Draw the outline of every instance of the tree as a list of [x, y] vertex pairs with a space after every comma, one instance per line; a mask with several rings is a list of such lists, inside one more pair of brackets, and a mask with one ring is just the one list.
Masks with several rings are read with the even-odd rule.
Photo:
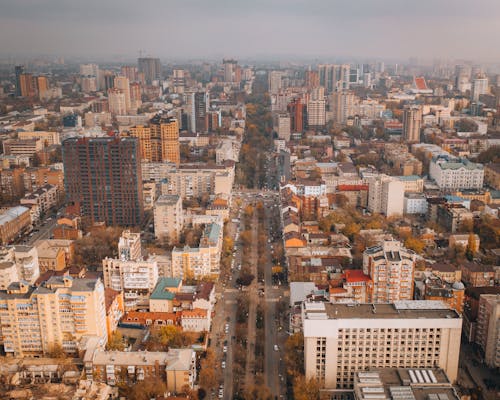
[[295, 377], [293, 385], [294, 400], [320, 400], [320, 385], [316, 379], [312, 379], [306, 380], [303, 375]]
[[149, 377], [137, 383], [131, 387], [129, 396], [127, 398], [138, 400], [149, 400], [157, 397], [162, 395], [166, 392], [167, 388], [164, 380], [157, 378]]
[[410, 236], [404, 242], [405, 247], [416, 252], [417, 254], [421, 254], [423, 251], [425, 247], [425, 242], [417, 238]]
[[473, 260], [477, 245], [474, 233], [470, 232], [468, 239], [468, 243], [466, 249], [465, 255], [469, 261]]
[[295, 333], [287, 338], [285, 345], [285, 350], [284, 357], [285, 363], [287, 370], [288, 375], [293, 376], [304, 375], [304, 337], [302, 333]]
[[107, 350], [114, 350], [123, 351], [125, 348], [125, 343], [122, 335], [119, 331], [115, 331], [111, 336], [106, 346]]

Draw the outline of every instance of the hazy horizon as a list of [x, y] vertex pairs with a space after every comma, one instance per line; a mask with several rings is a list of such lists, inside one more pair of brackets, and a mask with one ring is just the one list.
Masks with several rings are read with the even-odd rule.
[[140, 54], [165, 59], [220, 59], [224, 57], [277, 60], [281, 58], [312, 59], [339, 59], [343, 58], [404, 60], [413, 57], [423, 60], [438, 59], [467, 59], [479, 62], [500, 62], [494, 51], [500, 32], [500, 2], [496, 0], [422, 0], [418, 2], [395, 0], [359, 0], [355, 2], [332, 0], [273, 0], [234, 1], [226, 0], [203, 1], [199, 0], [147, 0], [140, 2], [129, 0], [116, 0], [76, 2], [64, 0], [0, 0], [0, 22], [3, 33], [0, 37], [0, 56], [58, 55], [68, 57], [106, 59], [136, 59]]

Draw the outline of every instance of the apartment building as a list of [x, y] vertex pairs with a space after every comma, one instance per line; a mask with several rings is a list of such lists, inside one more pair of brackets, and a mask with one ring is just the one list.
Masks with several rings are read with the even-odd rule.
[[5, 352], [16, 357], [37, 356], [45, 355], [59, 348], [68, 353], [76, 353], [79, 340], [87, 336], [97, 336], [106, 344], [107, 338], [104, 287], [100, 279], [74, 279], [67, 275], [50, 277], [43, 285], [36, 288], [22, 281], [12, 283], [7, 290], [0, 290], [0, 332]]
[[52, 132], [53, 131], [22, 131], [18, 133], [18, 139], [23, 140], [33, 139], [37, 139], [42, 141], [44, 148], [52, 145], [60, 145], [60, 133], [56, 131]]
[[48, 213], [51, 208], [56, 207], [59, 202], [61, 195], [60, 189], [56, 186], [48, 184], [43, 186], [30, 193], [28, 193], [20, 200], [20, 204], [29, 207], [36, 206], [36, 209], [39, 214], [35, 216], [35, 220], [37, 221], [44, 215]]
[[381, 213], [387, 216], [402, 215], [404, 210], [404, 184], [396, 178], [385, 175], [381, 175], [372, 177], [367, 180], [369, 188], [368, 195], [368, 210], [374, 213]]
[[457, 312], [448, 308], [444, 303], [432, 301], [400, 301], [392, 304], [345, 304], [311, 303], [306, 305], [303, 319], [305, 374], [307, 379], [315, 378], [327, 389], [352, 389], [356, 372], [374, 368], [442, 368], [452, 381], [457, 379], [462, 320]]
[[447, 156], [436, 156], [431, 160], [429, 170], [429, 175], [436, 183], [440, 189], [480, 189], [483, 187], [484, 173], [484, 169], [482, 164], [474, 163], [466, 159], [457, 159]]
[[479, 307], [477, 321], [475, 341], [480, 347], [483, 354], [486, 365], [491, 368], [496, 368], [500, 367], [500, 296], [496, 295], [481, 295], [479, 301]]
[[6, 209], [0, 209], [0, 244], [7, 244], [20, 235], [31, 226], [31, 216], [29, 208], [22, 206], [17, 206]]
[[114, 387], [125, 378], [133, 382], [137, 382], [149, 378], [159, 378], [166, 383], [167, 391], [181, 393], [186, 385], [192, 389], [196, 380], [196, 355], [193, 349], [170, 349], [166, 352], [133, 352], [105, 351], [100, 348], [93, 351], [87, 350], [83, 361], [87, 379], [103, 382]]
[[190, 277], [199, 278], [207, 276], [218, 277], [220, 270], [220, 254], [222, 246], [222, 235], [223, 231], [221, 226], [216, 223], [210, 223], [204, 230], [198, 247], [192, 247], [186, 246], [183, 248], [174, 248], [172, 251], [172, 276], [184, 278]]
[[[33, 246], [16, 245], [18, 246], [11, 246], [0, 248], [0, 265], [7, 268], [7, 264], [14, 267], [15, 271], [15, 278], [6, 282], [10, 283], [22, 280], [32, 284], [37, 280], [40, 275], [37, 247]], [[5, 285], [5, 289], [9, 286], [8, 285]]]
[[227, 166], [213, 166], [183, 165], [178, 168], [169, 169], [161, 185], [161, 194], [169, 194], [178, 195], [184, 198], [202, 197], [204, 195], [221, 195], [230, 197], [234, 180], [234, 163], [231, 163]]
[[161, 195], [156, 202], [154, 206], [154, 230], [156, 238], [167, 241], [170, 243], [178, 241], [184, 225], [184, 219], [182, 207], [182, 198], [178, 195]]
[[485, 183], [491, 187], [496, 190], [500, 190], [500, 163], [490, 163], [485, 166], [484, 171], [484, 179]]
[[405, 248], [399, 241], [393, 240], [385, 240], [379, 245], [367, 248], [363, 254], [363, 272], [371, 278], [373, 282], [373, 291], [368, 294], [368, 301], [375, 303], [390, 303], [400, 300], [411, 300], [413, 297], [413, 280], [416, 254], [411, 250]]

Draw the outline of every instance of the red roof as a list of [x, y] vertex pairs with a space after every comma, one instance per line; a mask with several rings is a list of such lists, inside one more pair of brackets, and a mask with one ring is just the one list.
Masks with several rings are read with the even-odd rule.
[[418, 90], [428, 90], [428, 88], [424, 77], [415, 77], [414, 80], [415, 85]]
[[345, 270], [345, 278], [347, 283], [360, 282], [367, 282], [371, 281], [371, 277], [365, 274], [364, 274], [362, 270]]
[[352, 185], [342, 184], [337, 186], [337, 190], [340, 191], [357, 191], [368, 190], [368, 185]]

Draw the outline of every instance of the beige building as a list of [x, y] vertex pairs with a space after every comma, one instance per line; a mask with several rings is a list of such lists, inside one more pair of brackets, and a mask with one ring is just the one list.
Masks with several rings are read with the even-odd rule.
[[156, 238], [167, 241], [170, 243], [174, 242], [178, 242], [184, 225], [184, 222], [181, 197], [177, 195], [161, 195], [156, 202], [154, 208], [154, 230]]
[[192, 165], [184, 165], [178, 168], [171, 169], [166, 173], [165, 180], [161, 185], [161, 190], [162, 194], [176, 194], [183, 198], [201, 197], [204, 195], [220, 195], [227, 198], [231, 196], [233, 181], [234, 183], [234, 163], [227, 167], [221, 166], [214, 166], [203, 168]]
[[420, 143], [420, 131], [422, 123], [422, 108], [417, 105], [412, 105], [404, 107], [403, 120], [403, 137], [407, 143]]
[[41, 286], [36, 288], [22, 281], [12, 283], [7, 290], [0, 291], [0, 331], [5, 353], [18, 357], [45, 355], [61, 347], [66, 353], [75, 353], [80, 339], [86, 336], [97, 336], [106, 344], [107, 338], [104, 287], [100, 279], [74, 279], [68, 276], [53, 276]]
[[184, 278], [193, 277], [198, 279], [206, 276], [211, 277], [217, 277], [220, 272], [220, 254], [222, 246], [222, 236], [223, 230], [221, 226], [214, 222], [205, 228], [198, 247], [192, 247], [186, 246], [183, 248], [174, 248], [172, 251], [172, 276]]
[[8, 139], [3, 141], [3, 153], [6, 155], [20, 155], [33, 157], [36, 153], [43, 150], [43, 141], [39, 139], [27, 139], [23, 140], [17, 139]]
[[14, 266], [15, 274], [9, 281], [5, 276], [0, 277], [5, 282], [2, 288], [6, 289], [10, 283], [22, 280], [32, 284], [37, 280], [40, 274], [39, 268], [38, 253], [36, 247], [32, 246], [16, 245], [18, 246], [12, 246], [0, 248], [0, 262], [6, 270], [10, 270], [11, 267], [7, 267], [7, 265]]
[[128, 114], [131, 110], [131, 106], [130, 87], [130, 83], [128, 78], [123, 76], [116, 76], [114, 79], [114, 88], [119, 90], [124, 94], [125, 106], [127, 112]]
[[0, 209], [0, 244], [7, 244], [25, 231], [31, 224], [31, 216], [29, 208], [22, 206], [17, 206], [6, 209]]
[[356, 305], [344, 304], [312, 303], [306, 304], [303, 321], [305, 373], [307, 379], [315, 378], [327, 389], [347, 389], [352, 388], [356, 372], [374, 368], [442, 368], [452, 382], [457, 379], [462, 320], [457, 312], [448, 308], [444, 303], [433, 301], [401, 301], [393, 304], [364, 304]]
[[42, 141], [44, 147], [52, 145], [60, 145], [60, 136], [59, 132], [43, 131], [32, 131], [30, 132], [22, 131], [18, 133], [18, 139], [23, 140], [34, 139], [38, 139]]
[[368, 293], [368, 302], [379, 303], [390, 303], [400, 300], [409, 300], [413, 299], [413, 283], [416, 253], [402, 246], [401, 242], [394, 240], [386, 240], [376, 246], [367, 248], [363, 254], [363, 272], [371, 278], [373, 282], [372, 291]]
[[98, 349], [93, 351], [87, 350], [83, 361], [87, 379], [103, 382], [113, 386], [121, 382], [123, 375], [133, 382], [140, 381], [149, 378], [158, 378], [164, 380], [168, 391], [180, 393], [186, 385], [192, 389], [196, 380], [196, 355], [193, 349], [171, 349], [167, 352], [132, 352], [106, 351]]
[[394, 177], [385, 175], [379, 175], [368, 179], [368, 184], [369, 188], [368, 193], [368, 210], [374, 213], [381, 213], [389, 217], [399, 215], [403, 215], [404, 205], [404, 183]]
[[477, 322], [475, 342], [479, 345], [484, 355], [485, 363], [491, 368], [496, 368], [500, 367], [500, 297], [496, 295], [481, 295], [479, 301], [479, 306]]
[[488, 185], [496, 190], [500, 190], [500, 163], [490, 163], [484, 166], [484, 182]]
[[108, 92], [109, 112], [115, 115], [125, 115], [127, 114], [125, 94], [121, 90], [114, 88], [110, 88]]

